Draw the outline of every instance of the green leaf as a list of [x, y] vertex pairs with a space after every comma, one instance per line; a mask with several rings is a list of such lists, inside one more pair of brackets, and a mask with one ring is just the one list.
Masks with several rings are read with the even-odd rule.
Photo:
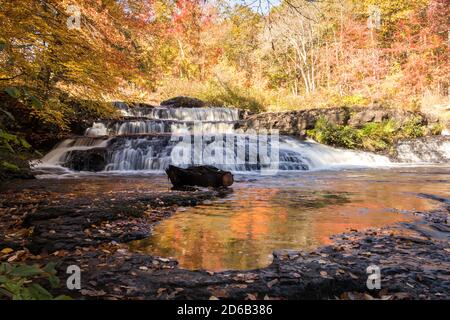
[[7, 141], [3, 141], [3, 145], [2, 147], [4, 146], [9, 152], [14, 153], [15, 153], [14, 149], [12, 147]]
[[12, 270], [13, 268], [11, 264], [5, 262], [1, 264], [0, 265], [0, 274], [9, 274]]
[[32, 283], [28, 288], [31, 298], [39, 300], [49, 300], [53, 299], [52, 295], [44, 288], [38, 284], [36, 283]]
[[25, 277], [29, 277], [38, 275], [42, 273], [42, 272], [37, 265], [21, 265], [16, 267], [11, 271], [11, 275], [16, 276]]
[[72, 298], [66, 295], [60, 295], [56, 297], [55, 296], [54, 300], [73, 300]]
[[37, 98], [34, 96], [30, 96], [31, 104], [36, 108], [41, 109], [43, 106], [42, 102]]
[[21, 138], [19, 138], [19, 140], [22, 146], [26, 149], [30, 149], [31, 147], [31, 146], [25, 139]]
[[59, 287], [60, 283], [60, 282], [59, 278], [52, 274], [53, 275], [49, 275], [48, 279], [50, 284], [52, 288], [56, 288]]
[[0, 111], [1, 111], [5, 114], [13, 121], [15, 120], [14, 116], [9, 112], [1, 108], [0, 107]]
[[0, 139], [2, 139], [7, 141], [11, 141], [15, 143], [17, 143], [18, 142], [17, 137], [18, 136], [14, 135], [2, 130], [0, 130]]
[[18, 88], [14, 87], [9, 87], [3, 90], [5, 91], [5, 92], [12, 97], [17, 99], [20, 95], [20, 90]]
[[6, 161], [3, 161], [2, 163], [2, 167], [9, 171], [15, 172], [20, 171], [20, 169], [17, 165], [10, 163]]
[[43, 271], [50, 274], [56, 274], [56, 270], [55, 269], [56, 263], [52, 262], [50, 262], [43, 268], [42, 269]]

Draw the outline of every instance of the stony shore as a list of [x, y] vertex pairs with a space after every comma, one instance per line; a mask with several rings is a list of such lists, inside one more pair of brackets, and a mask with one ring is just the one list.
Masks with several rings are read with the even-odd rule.
[[[28, 190], [18, 193], [2, 193], [0, 197], [0, 251], [5, 248], [13, 248], [12, 252], [0, 254], [0, 261], [35, 263], [58, 262], [58, 273], [64, 285], [67, 276], [65, 272], [68, 265], [76, 264], [82, 268], [82, 287], [81, 291], [55, 290], [55, 294], [64, 293], [74, 298], [95, 299], [326, 299], [450, 299], [450, 255], [448, 218], [450, 211], [448, 200], [439, 198], [433, 199], [442, 202], [441, 209], [431, 212], [415, 212], [421, 218], [414, 222], [368, 230], [356, 230], [335, 236], [333, 244], [319, 248], [312, 252], [281, 250], [275, 251], [272, 264], [264, 268], [247, 271], [225, 271], [221, 272], [191, 271], [178, 268], [177, 261], [129, 252], [126, 242], [147, 237], [156, 223], [174, 213], [178, 205], [186, 206], [194, 205], [202, 201], [225, 195], [230, 190], [163, 191], [111, 198], [100, 198], [94, 201], [77, 197], [66, 199], [48, 198], [43, 194]], [[370, 264], [381, 268], [381, 290], [368, 290], [366, 284], [368, 275], [365, 271]]]

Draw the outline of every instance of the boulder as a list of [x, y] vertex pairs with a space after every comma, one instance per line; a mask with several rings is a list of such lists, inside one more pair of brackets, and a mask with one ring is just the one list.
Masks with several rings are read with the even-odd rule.
[[161, 106], [165, 106], [175, 108], [198, 108], [205, 107], [206, 103], [200, 99], [183, 96], [178, 96], [161, 102]]
[[106, 158], [106, 148], [94, 148], [87, 150], [76, 150], [70, 151], [65, 162], [64, 166], [76, 171], [87, 171], [96, 172], [103, 171], [107, 165]]

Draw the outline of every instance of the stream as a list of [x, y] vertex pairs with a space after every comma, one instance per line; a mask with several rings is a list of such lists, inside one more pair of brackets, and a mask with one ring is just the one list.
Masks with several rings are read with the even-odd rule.
[[[182, 152], [185, 166], [198, 163], [198, 155], [195, 150], [196, 136], [191, 131], [200, 125], [203, 138], [199, 143], [202, 150], [211, 150], [202, 154], [199, 164], [210, 164], [233, 172], [235, 179], [231, 194], [223, 198], [208, 200], [195, 207], [179, 207], [174, 215], [157, 224], [148, 238], [131, 242], [128, 246], [132, 251], [176, 259], [182, 268], [190, 269], [225, 270], [234, 269], [245, 270], [263, 267], [271, 264], [273, 251], [281, 248], [310, 250], [332, 243], [331, 236], [343, 232], [383, 226], [415, 220], [414, 212], [436, 209], [439, 204], [419, 194], [430, 194], [446, 198], [450, 197], [450, 166], [427, 163], [393, 163], [386, 157], [369, 153], [332, 148], [310, 141], [301, 141], [293, 137], [283, 136], [267, 139], [265, 146], [272, 150], [261, 156], [262, 144], [253, 145], [254, 135], [237, 131], [240, 115], [237, 109], [215, 108], [190, 109], [154, 108], [130, 108], [118, 104], [125, 118], [115, 121], [98, 122], [86, 131], [85, 136], [69, 138], [59, 144], [41, 160], [34, 162], [34, 169], [39, 179], [14, 186], [17, 191], [31, 193], [47, 189], [50, 197], [64, 195], [76, 198], [96, 199], [122, 193], [129, 194], [157, 191], [169, 191], [171, 186], [163, 172], [174, 159], [174, 152]], [[264, 159], [274, 155], [275, 140], [277, 144], [276, 171], [262, 174], [267, 165]], [[223, 158], [233, 161], [217, 162], [217, 153]]]

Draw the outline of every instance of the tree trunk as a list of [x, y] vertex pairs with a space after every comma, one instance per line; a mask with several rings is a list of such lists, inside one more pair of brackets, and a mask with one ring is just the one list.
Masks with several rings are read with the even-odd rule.
[[170, 165], [166, 172], [170, 180], [174, 187], [188, 186], [219, 187], [227, 187], [232, 185], [234, 181], [233, 176], [231, 172], [225, 171], [220, 170], [212, 166], [193, 166], [186, 169], [180, 168]]

